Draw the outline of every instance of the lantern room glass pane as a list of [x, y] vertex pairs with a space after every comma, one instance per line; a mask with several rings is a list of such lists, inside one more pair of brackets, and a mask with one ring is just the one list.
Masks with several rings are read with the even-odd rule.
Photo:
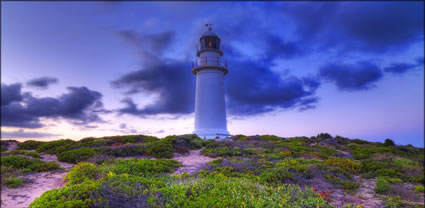
[[205, 37], [200, 40], [201, 47], [199, 48], [204, 49], [220, 49], [220, 39], [219, 39], [215, 37]]

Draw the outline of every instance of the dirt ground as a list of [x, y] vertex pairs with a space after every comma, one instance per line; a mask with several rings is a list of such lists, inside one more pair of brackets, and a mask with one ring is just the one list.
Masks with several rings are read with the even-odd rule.
[[181, 174], [185, 172], [189, 173], [187, 174], [192, 174], [197, 172], [207, 163], [214, 160], [218, 159], [220, 158], [213, 158], [201, 155], [201, 149], [199, 150], [193, 150], [189, 151], [189, 154], [182, 155], [178, 155], [172, 158], [173, 159], [178, 161], [182, 163], [183, 165], [184, 166], [178, 168], [174, 173], [175, 174]]
[[24, 208], [28, 207], [31, 202], [36, 198], [42, 195], [46, 191], [53, 189], [62, 187], [65, 183], [63, 182], [62, 178], [73, 165], [68, 163], [60, 162], [57, 159], [55, 155], [44, 154], [42, 156], [42, 160], [47, 162], [50, 161], [56, 161], [64, 170], [51, 171], [45, 172], [28, 174], [24, 176], [25, 182], [21, 187], [15, 188], [9, 188], [3, 184], [1, 187], [1, 208]]

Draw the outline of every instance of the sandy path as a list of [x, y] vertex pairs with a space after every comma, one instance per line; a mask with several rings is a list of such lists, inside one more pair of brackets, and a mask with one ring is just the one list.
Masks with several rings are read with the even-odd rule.
[[191, 150], [190, 149], [189, 154], [183, 155], [178, 155], [172, 158], [173, 159], [178, 161], [182, 163], [183, 165], [184, 166], [178, 168], [174, 173], [175, 174], [180, 174], [186, 172], [189, 174], [193, 174], [197, 172], [207, 163], [214, 160], [218, 159], [220, 158], [213, 158], [201, 155], [201, 151], [202, 149], [199, 150]]
[[28, 174], [22, 177], [28, 182], [24, 183], [21, 187], [17, 188], [7, 188], [7, 186], [1, 185], [1, 207], [10, 208], [23, 208], [28, 207], [31, 202], [36, 198], [42, 195], [45, 191], [53, 189], [62, 187], [64, 184], [62, 178], [67, 172], [75, 164], [71, 164], [58, 161], [55, 155], [43, 154], [42, 156], [42, 160], [47, 162], [50, 161], [55, 161], [59, 163], [61, 167], [65, 169], [66, 171], [61, 170], [45, 172]]

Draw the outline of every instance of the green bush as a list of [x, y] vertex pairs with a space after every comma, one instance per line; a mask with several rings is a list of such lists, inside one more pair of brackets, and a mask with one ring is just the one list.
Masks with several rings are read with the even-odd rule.
[[399, 208], [401, 204], [401, 201], [400, 196], [393, 197], [389, 196], [391, 197], [386, 197], [385, 199], [385, 203], [387, 208]]
[[95, 179], [98, 174], [99, 176], [99, 173], [96, 168], [96, 165], [95, 165], [91, 163], [84, 162], [80, 162], [75, 166], [71, 168], [70, 172], [66, 175], [65, 175], [64, 179], [68, 181], [67, 185], [70, 185], [79, 184], [87, 180], [91, 180]]
[[214, 177], [208, 177], [189, 185], [188, 189], [183, 189], [178, 185], [174, 185], [161, 189], [162, 193], [168, 197], [168, 207], [259, 207], [331, 207], [329, 204], [310, 188], [306, 187], [304, 191], [298, 186], [294, 185], [286, 185], [275, 187], [254, 183], [243, 179], [216, 176]]
[[45, 142], [30, 140], [28, 140], [24, 142], [18, 144], [18, 149], [23, 150], [34, 150], [38, 148], [41, 144], [45, 143]]
[[134, 176], [134, 175], [123, 174], [119, 175], [111, 174], [101, 181], [101, 185], [99, 189], [100, 196], [94, 196], [94, 198], [100, 198], [104, 199], [103, 203], [95, 203], [93, 207], [163, 207], [166, 201], [165, 197], [163, 195], [160, 191], [160, 188], [165, 187], [164, 183], [160, 181], [148, 179], [143, 177]]
[[16, 188], [20, 186], [24, 181], [24, 179], [16, 177], [17, 176], [12, 176], [2, 179], [2, 183], [8, 187], [11, 188]]
[[53, 161], [49, 162], [45, 162], [38, 159], [31, 159], [23, 157], [17, 156], [9, 156], [5, 157], [1, 157], [1, 165], [4, 166], [8, 166], [17, 169], [28, 169], [31, 171], [40, 172], [57, 169], [59, 168], [59, 164]]
[[410, 160], [406, 158], [398, 157], [397, 157], [393, 159], [393, 162], [396, 167], [402, 169], [406, 169], [415, 168], [419, 166], [418, 162]]
[[379, 194], [383, 194], [387, 192], [389, 190], [389, 186], [390, 186], [388, 181], [383, 177], [379, 177], [376, 179], [376, 183], [375, 192]]
[[[176, 143], [184, 146], [191, 150], [198, 149], [200, 149], [202, 146], [202, 139], [197, 136], [198, 135], [190, 134], [185, 134], [187, 135], [183, 135], [175, 136]], [[175, 149], [175, 145], [173, 145], [174, 147]]]
[[109, 164], [105, 164], [105, 166], [111, 166], [110, 171], [117, 174], [130, 174], [138, 176], [149, 176], [166, 173], [173, 173], [176, 168], [180, 166], [180, 162], [173, 160], [163, 160], [157, 159], [159, 160], [141, 159], [130, 159], [126, 160], [117, 160], [113, 161]]
[[110, 147], [102, 147], [100, 150], [102, 153], [110, 156], [117, 157], [139, 156], [145, 155], [143, 154], [147, 151], [145, 151], [146, 145], [128, 144], [123, 145]]
[[384, 145], [391, 146], [395, 146], [395, 145], [394, 141], [388, 138], [386, 139], [385, 140]]
[[262, 136], [257, 136], [261, 139], [267, 141], [282, 141], [282, 139], [283, 138], [272, 135], [260, 135]]
[[[38, 146], [36, 150], [38, 152], [44, 152], [50, 154], [55, 154], [60, 153], [65, 150], [63, 149], [62, 149], [64, 146], [69, 147], [71, 147], [66, 145], [75, 145], [79, 144], [75, 141], [68, 139], [60, 139], [62, 140], [57, 140], [44, 143]], [[57, 148], [59, 148], [62, 147], [59, 151], [57, 151]]]
[[415, 188], [416, 192], [420, 193], [424, 193], [425, 189], [423, 185], [419, 185], [415, 186]]
[[367, 159], [372, 155], [376, 153], [388, 153], [399, 154], [400, 152], [390, 147], [383, 147], [365, 146], [359, 146], [361, 145], [354, 147], [353, 151], [351, 153], [355, 158], [356, 159], [360, 160], [361, 159]]
[[39, 154], [36, 152], [29, 152], [22, 150], [14, 150], [9, 152], [5, 155], [23, 155], [30, 156], [34, 158], [41, 158], [40, 154]]
[[64, 162], [73, 163], [77, 163], [88, 159], [91, 157], [96, 154], [96, 149], [92, 148], [79, 148], [81, 149], [77, 149], [64, 152], [59, 154], [58, 156], [58, 160]]
[[328, 165], [338, 167], [345, 171], [349, 172], [350, 173], [356, 173], [360, 171], [361, 167], [361, 163], [348, 158], [330, 157], [324, 162]]
[[[101, 203], [103, 199], [99, 196], [99, 189], [102, 184], [97, 182], [91, 181], [85, 181], [84, 183], [70, 186], [65, 186], [59, 189], [54, 189], [44, 192], [40, 197], [35, 199], [29, 206], [31, 208], [76, 208], [91, 207], [95, 207], [94, 205]], [[97, 196], [96, 198], [93, 196]]]
[[155, 142], [148, 143], [146, 148], [146, 152], [156, 158], [172, 158], [173, 156], [174, 151], [173, 146], [171, 141], [163, 139]]
[[360, 186], [360, 184], [354, 181], [346, 180], [344, 180], [337, 176], [335, 176], [331, 174], [327, 174], [323, 176], [330, 182], [335, 185], [339, 186], [347, 192], [352, 193], [354, 193]]

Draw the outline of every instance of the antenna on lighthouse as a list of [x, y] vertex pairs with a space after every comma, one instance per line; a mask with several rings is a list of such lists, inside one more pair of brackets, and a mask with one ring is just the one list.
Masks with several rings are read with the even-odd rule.
[[208, 30], [211, 31], [212, 30], [211, 26], [214, 24], [205, 24], [206, 27], [208, 27]]

